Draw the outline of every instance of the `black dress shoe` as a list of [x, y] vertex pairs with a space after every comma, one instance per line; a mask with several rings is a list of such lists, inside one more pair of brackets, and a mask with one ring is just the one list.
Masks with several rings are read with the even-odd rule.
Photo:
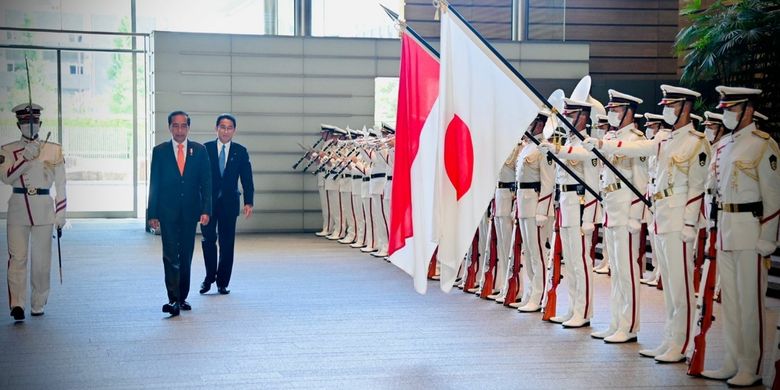
[[218, 290], [219, 294], [226, 295], [230, 293], [230, 289], [229, 291], [226, 287], [218, 287]]
[[187, 302], [186, 301], [182, 301], [180, 304], [180, 310], [187, 311], [193, 310], [192, 309], [191, 305]]
[[199, 293], [202, 294], [204, 294], [209, 291], [211, 287], [211, 283], [209, 283], [203, 282], [200, 287]]
[[162, 306], [162, 310], [164, 313], [168, 313], [172, 316], [170, 317], [178, 316], [180, 313], [180, 307], [179, 303], [167, 303]]
[[11, 309], [10, 315], [13, 317], [15, 321], [23, 321], [25, 318], [24, 309], [21, 307], [17, 306]]
[[44, 315], [44, 312], [42, 311], [40, 312], [31, 312], [31, 314], [33, 317], [42, 316]]

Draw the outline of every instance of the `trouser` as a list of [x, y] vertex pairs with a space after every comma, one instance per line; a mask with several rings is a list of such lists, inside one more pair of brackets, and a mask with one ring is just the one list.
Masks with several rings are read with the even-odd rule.
[[482, 286], [485, 279], [485, 273], [489, 267], [489, 250], [490, 225], [491, 221], [486, 213], [482, 217], [478, 226], [478, 246], [479, 254], [478, 259], [479, 263], [478, 270], [478, 274], [476, 278], [477, 283], [476, 286]]
[[348, 237], [346, 238], [354, 237], [355, 233], [355, 222], [352, 205], [352, 197], [351, 192], [340, 192], [341, 216], [342, 220], [341, 223], [343, 228], [342, 233], [338, 237]]
[[370, 196], [362, 197], [362, 205], [366, 218], [365, 230], [364, 235], [364, 243], [367, 248], [375, 248], [376, 242], [375, 232], [374, 225], [374, 212], [373, 207]]
[[319, 192], [321, 204], [321, 208], [323, 221], [322, 226], [322, 232], [330, 232], [330, 228], [329, 203], [328, 194], [324, 187], [319, 187]]
[[31, 308], [33, 312], [42, 312], [47, 301], [50, 289], [52, 230], [52, 224], [32, 226], [7, 224], [7, 231], [9, 258], [8, 264], [7, 277], [10, 307], [26, 308], [27, 288], [27, 278], [28, 246], [30, 250], [30, 282], [32, 291], [31, 300]]
[[214, 282], [220, 287], [228, 287], [232, 272], [234, 255], [236, 220], [236, 216], [228, 216], [222, 206], [221, 202], [218, 202], [207, 225], [201, 225], [202, 239], [202, 246], [206, 275], [203, 281], [207, 284]]
[[674, 348], [680, 348], [679, 352], [685, 355], [694, 327], [694, 293], [692, 283], [693, 260], [689, 245], [683, 242], [680, 232], [656, 233], [653, 249], [654, 255], [659, 259], [658, 264], [660, 268], [666, 312], [665, 338]]
[[570, 308], [566, 316], [575, 319], [590, 319], [593, 311], [593, 287], [591, 277], [593, 264], [590, 255], [590, 244], [592, 240], [592, 235], [582, 235], [580, 226], [560, 227], [562, 254], [566, 265], [562, 268], [563, 279], [567, 281]]
[[341, 237], [342, 233], [341, 200], [340, 193], [338, 190], [327, 190], [327, 194], [329, 202], [330, 227], [329, 232], [333, 235]]
[[723, 367], [727, 369], [736, 369], [740, 372], [746, 372], [756, 375], [761, 375], [762, 358], [767, 354], [763, 347], [765, 313], [764, 298], [767, 285], [767, 268], [762, 258], [754, 251], [717, 251], [718, 268], [720, 272], [723, 328], [725, 343], [725, 355]]
[[494, 289], [501, 291], [500, 296], [504, 297], [506, 292], [505, 289], [507, 282], [507, 271], [509, 268], [509, 259], [511, 250], [512, 238], [513, 219], [511, 215], [493, 218], [496, 225], [498, 261], [497, 260], [496, 275], [497, 275]]
[[386, 214], [384, 207], [384, 195], [376, 194], [371, 194], [371, 202], [374, 225], [373, 224], [375, 239], [374, 248], [378, 249], [381, 252], [386, 252], [388, 247], [388, 228]]
[[363, 243], [365, 239], [366, 223], [366, 216], [360, 194], [355, 195], [353, 192], [351, 207], [352, 205], [353, 212], [355, 219], [355, 230], [356, 234], [354, 240], [359, 243]]
[[610, 281], [611, 286], [610, 301], [611, 320], [610, 328], [627, 333], [635, 333], [639, 331], [639, 280], [640, 276], [638, 260], [639, 256], [637, 235], [629, 233], [626, 226], [610, 226], [605, 229], [605, 235], [611, 252], [610, 261], [611, 276]]
[[195, 234], [197, 222], [184, 222], [180, 221], [174, 222], [168, 222], [160, 221], [163, 255], [163, 261], [165, 273], [165, 281], [169, 302], [181, 302], [185, 301], [189, 293], [192, 256], [194, 249]]
[[548, 256], [548, 250], [545, 245], [549, 235], [549, 221], [542, 227], [537, 226], [535, 218], [521, 218], [520, 223], [521, 235], [523, 238], [522, 245], [525, 256], [524, 269], [528, 278], [527, 288], [525, 290], [522, 302], [541, 305], [544, 295], [544, 286], [547, 279], [547, 271], [546, 260]]

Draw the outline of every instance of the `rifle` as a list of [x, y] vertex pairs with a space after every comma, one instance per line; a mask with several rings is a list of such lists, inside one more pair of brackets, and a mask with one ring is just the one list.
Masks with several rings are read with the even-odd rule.
[[554, 236], [555, 234], [552, 261], [552, 274], [549, 281], [550, 285], [547, 291], [546, 302], [543, 313], [542, 320], [548, 321], [556, 315], [557, 297], [557, 289], [560, 283], [561, 277], [561, 261], [562, 245], [560, 235], [560, 225], [561, 221], [560, 210], [556, 209], [556, 219], [554, 227]]
[[[292, 167], [293, 170], [297, 169], [297, 168], [299, 165], [306, 157], [309, 153], [308, 150]], [[324, 139], [322, 137], [309, 148], [312, 149], [313, 149], [317, 147]]]
[[520, 271], [522, 266], [521, 257], [521, 253], [522, 239], [519, 227], [519, 220], [515, 217], [513, 227], [511, 249], [512, 247], [512, 261], [510, 264], [510, 268], [505, 300], [503, 305], [509, 307], [510, 304], [516, 302], [519, 291], [520, 283]]
[[[333, 142], [328, 144], [317, 154], [319, 154], [327, 152], [327, 150], [337, 144], [335, 143], [337, 142]], [[306, 165], [302, 171], [302, 172], [306, 172], [310, 166], [311, 167], [317, 160], [317, 158], [313, 159]]]
[[476, 281], [476, 277], [479, 270], [479, 230], [477, 229], [473, 238], [471, 248], [471, 254], [469, 264], [466, 270], [466, 279], [465, 279], [463, 291], [466, 292], [470, 289], [474, 288]]
[[489, 235], [487, 242], [489, 254], [487, 268], [485, 271], [484, 280], [480, 294], [480, 298], [487, 299], [488, 296], [493, 294], [493, 290], [495, 285], [496, 269], [498, 260], [497, 251], [497, 236], [495, 222], [495, 216], [490, 217], [488, 233]]
[[694, 291], [699, 292], [700, 288], [700, 284], [702, 279], [703, 267], [704, 262], [705, 264], [705, 247], [707, 240], [707, 232], [705, 228], [703, 228], [698, 231], [696, 253], [694, 259], [693, 282]]
[[704, 266], [704, 276], [705, 284], [702, 291], [699, 295], [697, 306], [700, 314], [697, 323], [699, 331], [694, 338], [694, 348], [687, 373], [688, 375], [699, 376], [704, 369], [704, 365], [706, 349], [706, 335], [710, 328], [714, 320], [713, 311], [713, 298], [715, 290], [716, 278], [716, 256], [717, 234], [717, 206], [715, 197], [713, 197], [713, 206], [711, 210], [710, 216], [713, 220], [713, 225], [710, 230], [708, 251]]

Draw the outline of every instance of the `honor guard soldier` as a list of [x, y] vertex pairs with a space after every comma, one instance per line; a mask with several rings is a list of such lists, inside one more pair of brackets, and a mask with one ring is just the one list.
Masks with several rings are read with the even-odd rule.
[[[550, 321], [560, 323], [566, 328], [576, 328], [590, 325], [593, 309], [592, 259], [590, 253], [590, 246], [595, 228], [597, 201], [578, 181], [559, 166], [556, 172], [556, 183], [560, 191], [559, 209], [562, 255], [566, 262], [563, 272], [563, 279], [568, 281], [569, 309], [566, 315], [553, 317]], [[582, 148], [580, 138], [570, 133], [564, 146], [555, 145], [554, 153], [583, 181], [591, 188], [597, 188], [598, 182], [599, 162], [596, 156]], [[586, 129], [593, 107], [593, 103], [568, 99], [564, 99], [564, 115], [574, 128], [584, 136], [588, 136]], [[551, 144], [545, 143], [540, 147], [544, 156]]]
[[[7, 223], [7, 233], [9, 256], [7, 278], [11, 316], [17, 321], [24, 321], [27, 298], [27, 271], [28, 257], [30, 262], [31, 312], [33, 316], [43, 315], [50, 289], [52, 230], [54, 224], [59, 231], [65, 224], [66, 198], [66, 179], [63, 153], [60, 145], [39, 137], [41, 106], [33, 103], [19, 105], [11, 109], [16, 113], [17, 125], [21, 132], [21, 140], [2, 146], [2, 154], [0, 160], [1, 177], [3, 182], [12, 186], [13, 190], [8, 202]], [[52, 198], [49, 190], [54, 184], [56, 197]]]
[[488, 299], [503, 301], [506, 293], [505, 289], [507, 284], [507, 271], [509, 268], [509, 259], [511, 248], [511, 238], [514, 222], [514, 217], [512, 213], [516, 188], [515, 176], [517, 157], [521, 148], [520, 144], [516, 146], [505, 161], [499, 172], [499, 179], [494, 197], [495, 205], [494, 223], [496, 228], [497, 240], [497, 251], [496, 282], [494, 286], [494, 290], [499, 292], [488, 296]]
[[[645, 113], [645, 139], [653, 139], [657, 136], [659, 139], [668, 137], [670, 133], [670, 129], [665, 126], [662, 115], [650, 113]], [[656, 156], [650, 156], [647, 158], [648, 168], [648, 179], [646, 196], [650, 199], [655, 192], [654, 185], [655, 166]], [[640, 279], [640, 282], [652, 287], [657, 287], [660, 276], [660, 265], [656, 255], [654, 254], [652, 263], [654, 268], [650, 276], [645, 279]], [[652, 227], [653, 216], [649, 209], [645, 205], [643, 223]], [[653, 229], [647, 229], [649, 237], [648, 243], [652, 248], [652, 253], [657, 253], [654, 245], [655, 235]]]
[[654, 358], [659, 363], [673, 363], [685, 361], [685, 353], [692, 339], [693, 322], [695, 306], [692, 282], [693, 260], [691, 248], [697, 236], [696, 229], [699, 217], [710, 155], [710, 146], [702, 133], [694, 130], [690, 115], [695, 99], [699, 97], [699, 93], [685, 88], [662, 85], [663, 98], [659, 104], [664, 106], [663, 114], [665, 122], [673, 128], [668, 138], [662, 139], [658, 135], [652, 140], [640, 140], [631, 142], [586, 140], [588, 147], [600, 146], [605, 154], [617, 154], [629, 157], [655, 156], [655, 193], [653, 197], [654, 222], [651, 228], [655, 234], [654, 253], [658, 258], [661, 269], [666, 315], [664, 339], [661, 345], [653, 349], [640, 350], [640, 355]]
[[[549, 238], [554, 214], [553, 199], [555, 167], [553, 161], [549, 159], [546, 153], [542, 153], [536, 144], [528, 142], [518, 155], [516, 165], [516, 177], [517, 187], [516, 206], [522, 240], [523, 258], [523, 272], [527, 277], [527, 283], [523, 282], [525, 286], [520, 304], [511, 302], [510, 306], [517, 307], [520, 312], [532, 312], [540, 310], [544, 294], [544, 290], [547, 277], [547, 267], [548, 249], [545, 244]], [[529, 133], [538, 138], [543, 137], [543, 130], [550, 115], [550, 111], [542, 110], [529, 127]]]
[[[314, 234], [318, 236], [323, 237], [329, 235], [332, 229], [330, 211], [330, 200], [325, 186], [324, 172], [319, 170], [316, 174], [321, 204], [321, 209], [323, 221], [322, 230]], [[315, 162], [320, 161], [325, 157], [325, 151], [331, 150], [335, 149], [336, 141], [336, 137], [333, 132], [334, 127], [322, 124], [320, 134], [324, 142], [321, 148], [312, 150], [307, 156], [308, 159]]]
[[[641, 273], [638, 261], [639, 257], [639, 234], [641, 230], [641, 219], [644, 205], [615, 174], [612, 170], [605, 168], [601, 170], [601, 180], [600, 187], [603, 199], [605, 236], [605, 243], [610, 254], [611, 286], [610, 306], [611, 321], [608, 329], [591, 334], [596, 338], [603, 338], [606, 343], [622, 343], [636, 340], [639, 329], [639, 281]], [[610, 101], [607, 106], [609, 123], [612, 130], [605, 138], [615, 142], [629, 142], [644, 139], [644, 133], [635, 127], [634, 115], [642, 99], [610, 89], [609, 91]], [[632, 158], [617, 154], [609, 156], [612, 164], [637, 188], [646, 188], [647, 181], [646, 157]]]
[[372, 252], [372, 256], [379, 257], [383, 257], [387, 256], [388, 244], [388, 226], [385, 205], [385, 188], [387, 184], [388, 170], [388, 150], [384, 147], [380, 147], [372, 152], [372, 172], [369, 187], [371, 199], [371, 205], [370, 205], [373, 223], [373, 231], [375, 240], [373, 250], [361, 249], [365, 252]]
[[720, 273], [722, 290], [723, 329], [725, 341], [725, 356], [721, 369], [702, 371], [702, 376], [713, 379], [726, 380], [731, 387], [753, 386], [761, 383], [761, 369], [763, 353], [763, 336], [765, 312], [764, 304], [768, 267], [768, 257], [777, 249], [778, 219], [780, 212], [780, 174], [778, 170], [778, 161], [780, 154], [777, 143], [766, 133], [756, 129], [753, 121], [754, 101], [762, 91], [756, 89], [718, 86], [716, 90], [720, 95], [719, 108], [724, 109], [722, 123], [732, 133], [725, 135], [718, 145], [714, 174], [716, 191], [719, 203], [717, 259]]
[[[602, 139], [610, 129], [610, 127], [607, 114], [596, 114], [597, 121], [591, 133], [595, 139], [596, 138]], [[602, 259], [600, 263], [594, 266], [593, 272], [600, 274], [610, 274], [609, 261], [609, 249], [606, 244], [606, 240], [602, 239], [601, 251]], [[597, 217], [597, 222], [593, 234], [594, 238], [591, 250], [592, 259], [595, 263], [595, 246], [598, 240], [598, 233], [603, 224], [603, 220], [604, 210], [600, 203], [597, 203], [597, 209], [596, 213]]]
[[347, 148], [344, 140], [347, 135], [346, 131], [338, 127], [334, 127], [333, 132], [336, 142], [335, 146], [325, 157], [325, 162], [320, 169], [327, 178], [324, 179], [325, 182], [324, 187], [327, 193], [329, 205], [330, 225], [332, 229], [327, 237], [330, 240], [336, 240], [340, 239], [346, 234], [345, 219], [342, 215], [342, 201], [340, 193], [340, 184], [336, 177], [337, 172], [335, 171], [337, 162], [341, 159], [341, 151]]
[[383, 244], [376, 253], [372, 253], [372, 256], [383, 258], [388, 261], [387, 257], [389, 248], [389, 222], [387, 216], [390, 210], [390, 205], [392, 190], [392, 184], [394, 164], [394, 150], [395, 130], [383, 124], [381, 130], [383, 136], [379, 151], [385, 159], [386, 165], [386, 170], [387, 174], [382, 197], [382, 206], [383, 220], [385, 224], [386, 238]]

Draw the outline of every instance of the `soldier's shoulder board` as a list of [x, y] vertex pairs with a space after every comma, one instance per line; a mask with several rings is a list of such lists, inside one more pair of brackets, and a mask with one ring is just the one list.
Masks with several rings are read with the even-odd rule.
[[771, 136], [767, 133], [763, 131], [756, 129], [757, 130], [753, 130], [752, 133], [760, 138], [765, 139], [769, 139], [770, 137]]
[[705, 134], [701, 132], [695, 130], [691, 130], [690, 133], [690, 134], [699, 138], [704, 138], [705, 136]]
[[640, 137], [644, 137], [644, 133], [641, 130], [635, 129], [630, 130], [636, 135]]

